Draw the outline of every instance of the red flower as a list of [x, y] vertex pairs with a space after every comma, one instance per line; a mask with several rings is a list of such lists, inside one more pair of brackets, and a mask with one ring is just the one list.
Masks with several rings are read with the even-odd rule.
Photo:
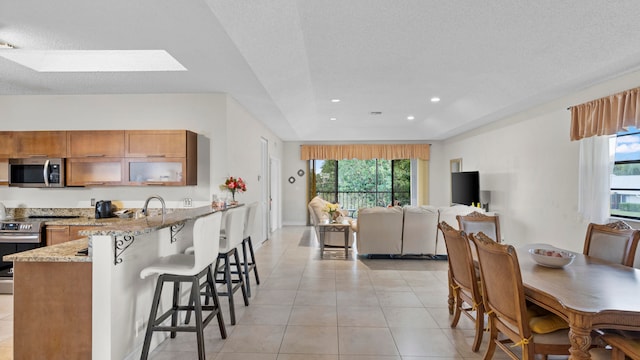
[[247, 190], [246, 185], [243, 179], [239, 177], [239, 178], [230, 177], [225, 180], [225, 184], [221, 185], [221, 189], [225, 190], [229, 190], [232, 194], [235, 194], [235, 192], [244, 192]]

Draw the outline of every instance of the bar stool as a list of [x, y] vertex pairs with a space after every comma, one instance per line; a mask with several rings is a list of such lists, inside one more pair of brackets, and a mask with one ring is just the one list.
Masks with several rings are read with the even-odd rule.
[[[193, 227], [194, 254], [176, 254], [162, 257], [140, 272], [140, 278], [144, 279], [155, 274], [159, 274], [157, 282], [145, 336], [141, 359], [147, 359], [149, 354], [151, 338], [154, 331], [171, 331], [171, 338], [175, 338], [177, 331], [196, 332], [199, 359], [204, 360], [205, 355], [203, 329], [215, 316], [217, 318], [221, 336], [224, 340], [227, 335], [211, 269], [211, 265], [214, 261], [219, 250], [219, 241], [211, 241], [211, 234], [219, 234], [221, 222], [221, 213], [214, 213], [195, 220]], [[172, 307], [163, 314], [157, 318], [158, 309], [161, 299], [164, 282], [173, 282], [173, 294]], [[179, 298], [179, 286], [181, 282], [191, 283], [191, 292], [189, 304], [186, 306], [178, 304]], [[195, 312], [196, 324], [192, 326], [178, 325], [178, 311]], [[213, 299], [213, 305], [202, 305], [200, 299], [200, 280], [206, 276], [207, 295]], [[203, 321], [202, 310], [211, 312]], [[171, 326], [161, 324], [170, 317]]]
[[[244, 227], [242, 244], [243, 260], [242, 266], [243, 264], [245, 279], [245, 284], [248, 297], [251, 297], [250, 280], [250, 272], [253, 271], [256, 280], [256, 284], [259, 285], [260, 283], [257, 266], [255, 260], [254, 251], [251, 238], [251, 234], [253, 231], [256, 215], [259, 203], [258, 202], [254, 202], [249, 205], [246, 213]], [[247, 248], [248, 246], [249, 253], [247, 253]]]
[[[215, 283], [226, 285], [226, 291], [217, 293], [220, 296], [228, 296], [229, 306], [231, 321], [232, 326], [236, 324], [234, 294], [239, 289], [241, 289], [243, 296], [245, 306], [249, 306], [249, 302], [242, 271], [241, 264], [237, 250], [237, 247], [242, 243], [243, 237], [244, 220], [247, 209], [246, 207], [240, 207], [227, 210], [225, 218], [225, 235], [220, 235], [220, 248], [214, 269]], [[236, 268], [232, 272], [232, 266]], [[235, 274], [236, 278], [232, 278]]]

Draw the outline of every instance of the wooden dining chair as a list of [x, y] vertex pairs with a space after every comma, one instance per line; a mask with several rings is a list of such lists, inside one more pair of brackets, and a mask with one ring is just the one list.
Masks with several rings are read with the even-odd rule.
[[638, 339], [627, 338], [623, 336], [614, 334], [607, 334], [600, 337], [604, 342], [609, 345], [610, 349], [600, 348], [595, 348], [590, 351], [591, 358], [594, 360], [622, 360], [629, 359], [636, 360], [640, 359], [640, 340]]
[[475, 335], [472, 349], [474, 352], [478, 351], [482, 340], [484, 329], [484, 307], [480, 290], [479, 279], [479, 275], [476, 271], [471, 252], [471, 247], [468, 238], [464, 232], [455, 229], [443, 221], [437, 226], [443, 233], [448, 256], [449, 272], [449, 283], [454, 300], [454, 315], [451, 321], [451, 327], [455, 329], [462, 313], [475, 322]]
[[[518, 259], [515, 248], [510, 245], [499, 244], [482, 232], [469, 235], [477, 248], [481, 277], [483, 300], [488, 319], [488, 326], [490, 330], [490, 338], [484, 359], [492, 359], [497, 346], [514, 359], [520, 358], [512, 349], [519, 346], [522, 350], [522, 360], [533, 360], [536, 354], [541, 354], [546, 358], [548, 354], [561, 355], [569, 355], [570, 342], [567, 329], [559, 330], [545, 334], [536, 334], [531, 331], [528, 318], [523, 285]], [[498, 339], [499, 333], [503, 335], [504, 339]]]
[[499, 215], [488, 215], [475, 211], [467, 215], [460, 215], [456, 216], [460, 230], [462, 230], [467, 234], [482, 232], [497, 242], [501, 242]]
[[624, 221], [618, 221], [607, 224], [600, 224], [590, 223], [587, 230], [584, 246], [583, 254], [604, 260], [609, 262], [621, 264], [627, 266], [633, 266], [635, 257], [636, 249], [640, 240], [640, 230], [636, 230], [632, 228]]

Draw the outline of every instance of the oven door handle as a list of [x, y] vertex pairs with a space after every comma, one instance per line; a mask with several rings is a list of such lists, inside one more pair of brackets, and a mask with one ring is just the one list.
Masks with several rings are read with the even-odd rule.
[[31, 234], [17, 235], [2, 233], [0, 236], [0, 243], [40, 243], [40, 238], [39, 234]]

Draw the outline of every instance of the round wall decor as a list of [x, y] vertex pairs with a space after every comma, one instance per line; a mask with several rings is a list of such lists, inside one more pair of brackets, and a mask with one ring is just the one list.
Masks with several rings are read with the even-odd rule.
[[289, 183], [293, 184], [294, 182], [295, 184], [296, 179], [292, 176], [288, 178]]
[[299, 169], [297, 172], [298, 176], [302, 177], [302, 175], [303, 177], [305, 173], [303, 169]]

